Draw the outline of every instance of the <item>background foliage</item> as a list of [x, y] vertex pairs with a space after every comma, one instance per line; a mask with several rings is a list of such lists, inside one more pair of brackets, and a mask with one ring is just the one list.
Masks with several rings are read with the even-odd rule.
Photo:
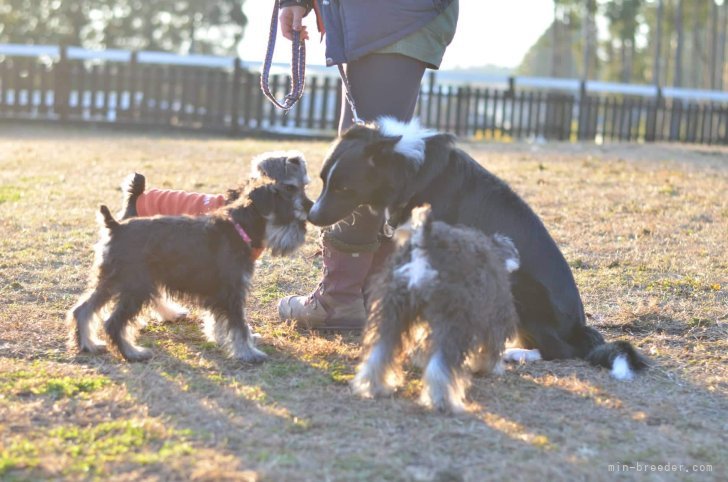
[[47, 44], [63, 43], [94, 48], [115, 48], [157, 50], [187, 53], [211, 53], [220, 54], [233, 52], [243, 35], [247, 20], [243, 12], [243, 0], [6, 0], [0, 1], [0, 42]]

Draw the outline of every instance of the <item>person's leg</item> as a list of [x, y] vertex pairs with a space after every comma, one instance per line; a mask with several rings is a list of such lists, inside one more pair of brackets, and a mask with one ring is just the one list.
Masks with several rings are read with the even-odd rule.
[[[379, 246], [378, 236], [383, 220], [383, 214], [375, 214], [365, 208], [360, 208], [349, 218], [322, 232], [322, 240], [324, 269], [323, 278], [317, 289], [310, 296], [290, 296], [282, 299], [279, 305], [279, 314], [282, 319], [293, 319], [310, 328], [349, 329], [361, 329], [366, 319], [362, 290]], [[346, 70], [359, 116], [366, 121], [373, 121], [382, 116], [392, 116], [403, 121], [410, 120], [414, 112], [421, 81], [426, 67], [423, 62], [399, 54], [371, 54], [347, 65]], [[340, 134], [353, 124], [350, 106], [344, 96], [340, 124]]]

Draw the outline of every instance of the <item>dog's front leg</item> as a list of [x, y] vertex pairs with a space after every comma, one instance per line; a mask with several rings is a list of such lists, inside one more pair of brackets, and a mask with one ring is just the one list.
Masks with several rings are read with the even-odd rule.
[[237, 293], [230, 293], [229, 297], [223, 295], [224, 304], [218, 305], [217, 309], [213, 309], [214, 328], [206, 327], [206, 333], [220, 344], [229, 350], [232, 357], [247, 363], [261, 363], [267, 359], [267, 355], [254, 346], [253, 339], [250, 328], [244, 318], [244, 303], [239, 290]]
[[149, 298], [142, 295], [130, 293], [121, 294], [117, 303], [109, 317], [105, 323], [105, 329], [111, 341], [118, 349], [125, 359], [132, 362], [143, 361], [147, 360], [152, 357], [150, 351], [135, 344], [134, 336], [136, 331], [132, 322]]
[[111, 299], [112, 295], [108, 288], [103, 286], [98, 286], [92, 291], [87, 292], [72, 309], [68, 312], [67, 319], [69, 331], [69, 345], [77, 349], [82, 352], [99, 353], [106, 351], [106, 345], [98, 337], [98, 311]]

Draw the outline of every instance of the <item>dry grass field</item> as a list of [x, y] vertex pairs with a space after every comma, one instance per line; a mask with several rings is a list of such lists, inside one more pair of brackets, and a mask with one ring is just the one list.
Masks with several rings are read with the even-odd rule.
[[[187, 322], [150, 324], [140, 335], [141, 343], [152, 348], [155, 358], [144, 364], [127, 364], [112, 356], [77, 356], [65, 349], [64, 313], [83, 291], [97, 233], [95, 215], [98, 204], [120, 205], [119, 181], [135, 169], [147, 175], [149, 185], [217, 193], [237, 183], [248, 172], [250, 157], [266, 150], [296, 148], [305, 152], [314, 178], [327, 146], [324, 142], [286, 142], [4, 125], [0, 126], [0, 479], [6, 480], [372, 480], [444, 481], [449, 480], [727, 480], [728, 460], [728, 149], [693, 146], [466, 144], [477, 160], [510, 183], [539, 213], [571, 264], [591, 322], [610, 339], [629, 339], [653, 360], [652, 368], [631, 382], [618, 382], [582, 361], [539, 362], [509, 367], [502, 378], [475, 378], [468, 414], [456, 417], [423, 411], [415, 402], [420, 388], [417, 369], [409, 368], [408, 384], [393, 398], [373, 401], [354, 398], [347, 385], [357, 363], [358, 347], [356, 336], [318, 336], [277, 324], [276, 300], [285, 294], [309, 292], [316, 284], [320, 265], [312, 228], [305, 248], [291, 258], [260, 258], [248, 314], [271, 361], [259, 366], [246, 366], [226, 358], [220, 350], [203, 339], [195, 311]], [[319, 193], [320, 181], [308, 188], [312, 199]]]

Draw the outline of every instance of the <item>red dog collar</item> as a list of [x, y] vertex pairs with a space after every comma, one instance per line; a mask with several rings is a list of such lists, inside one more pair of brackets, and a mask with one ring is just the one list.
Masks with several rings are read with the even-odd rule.
[[252, 246], [252, 240], [239, 223], [237, 223], [231, 216], [230, 219], [234, 226], [236, 230], [245, 243], [249, 245], [251, 249], [251, 259], [254, 261], [258, 259], [261, 255], [263, 251], [263, 248], [257, 248]]

